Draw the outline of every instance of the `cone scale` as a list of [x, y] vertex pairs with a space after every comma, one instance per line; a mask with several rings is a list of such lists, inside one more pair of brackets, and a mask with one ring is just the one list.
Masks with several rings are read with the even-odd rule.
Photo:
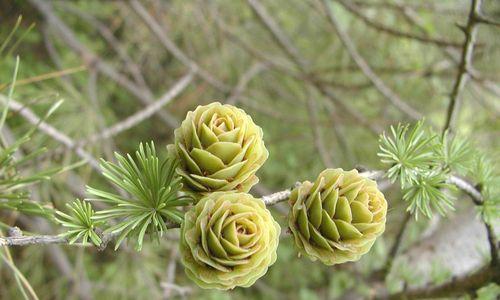
[[215, 102], [208, 105], [198, 107], [193, 111], [188, 112], [187, 116], [179, 128], [174, 131], [175, 139], [175, 144], [168, 147], [169, 152], [179, 159], [180, 165], [177, 171], [183, 178], [187, 191], [192, 193], [199, 198], [212, 192], [221, 191], [229, 191], [248, 192], [252, 186], [258, 183], [258, 178], [254, 175], [268, 158], [268, 152], [264, 145], [262, 129], [254, 123], [250, 116], [240, 109], [233, 106]]
[[387, 204], [383, 194], [378, 190], [376, 182], [363, 177], [356, 170], [346, 171], [339, 169], [327, 169], [320, 174], [314, 183], [306, 181], [292, 191], [289, 201], [291, 208], [289, 216], [289, 225], [299, 252], [313, 260], [319, 260], [328, 265], [340, 264], [345, 262], [358, 260], [361, 256], [369, 251], [378, 236], [382, 234], [385, 228]]
[[276, 260], [276, 251], [279, 243], [280, 227], [274, 220], [262, 200], [253, 198], [250, 194], [238, 193], [216, 192], [200, 200], [185, 216], [185, 220], [181, 227], [181, 234], [180, 251], [187, 276], [202, 288], [227, 290], [238, 286], [243, 287], [251, 286], [255, 281], [266, 273], [268, 269]]

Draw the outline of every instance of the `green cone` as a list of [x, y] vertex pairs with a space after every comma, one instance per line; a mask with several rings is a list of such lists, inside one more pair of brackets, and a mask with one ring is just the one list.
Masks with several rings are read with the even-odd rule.
[[300, 253], [309, 257], [313, 260], [318, 259], [327, 265], [331, 265], [358, 260], [361, 256], [369, 251], [378, 236], [382, 234], [385, 228], [387, 204], [383, 194], [378, 190], [376, 182], [363, 177], [358, 174], [357, 170], [347, 171], [340, 169], [327, 169], [322, 172], [314, 183], [306, 181], [292, 191], [289, 201], [291, 208], [289, 216], [289, 226]]
[[262, 129], [253, 122], [250, 116], [242, 110], [230, 105], [223, 105], [216, 102], [205, 106], [199, 106], [193, 111], [188, 112], [187, 116], [179, 128], [175, 130], [175, 145], [168, 145], [169, 152], [177, 157], [181, 162], [178, 172], [184, 179], [186, 188], [199, 197], [215, 191], [231, 191], [248, 192], [252, 186], [258, 183], [258, 178], [254, 175], [268, 157], [268, 152], [264, 145]]
[[180, 251], [187, 276], [203, 288], [211, 288], [227, 290], [237, 286], [248, 287], [267, 272], [268, 267], [276, 261], [276, 252], [279, 242], [280, 226], [274, 220], [262, 201], [244, 193], [216, 192], [203, 198], [189, 211], [185, 215], [185, 220], [181, 227], [181, 234]]

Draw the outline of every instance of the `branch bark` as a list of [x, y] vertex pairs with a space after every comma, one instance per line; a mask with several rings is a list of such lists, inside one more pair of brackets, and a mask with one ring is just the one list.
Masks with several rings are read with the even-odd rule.
[[424, 36], [413, 33], [401, 31], [384, 25], [376, 22], [365, 15], [354, 5], [348, 1], [338, 0], [339, 3], [350, 12], [364, 22], [368, 26], [385, 33], [398, 37], [414, 40], [419, 42], [433, 44], [440, 47], [456, 47], [458, 48], [462, 46], [462, 44], [457, 42], [449, 41], [444, 39], [434, 38], [428, 36]]
[[357, 121], [365, 126], [375, 133], [378, 134], [381, 130], [378, 126], [367, 120], [358, 110], [354, 109], [347, 105], [334, 93], [330, 90], [322, 83], [309, 73], [308, 67], [308, 63], [305, 58], [303, 58], [298, 50], [289, 39], [283, 30], [282, 30], [260, 2], [259, 0], [247, 0], [247, 2], [260, 22], [264, 25], [265, 29], [269, 32], [279, 47], [283, 50], [296, 66], [299, 69], [302, 79], [312, 84], [320, 93], [333, 102], [350, 115]]
[[398, 293], [387, 295], [378, 296], [376, 299], [415, 299], [434, 298], [458, 296], [467, 293], [473, 292], [490, 282], [500, 283], [500, 268], [498, 268], [488, 265], [472, 273], [457, 278], [453, 278], [452, 280], [436, 286], [426, 286], [418, 288], [405, 290]]
[[472, 64], [473, 52], [477, 33], [478, 17], [480, 14], [482, 0], [472, 0], [470, 11], [467, 23], [463, 30], [465, 34], [465, 41], [463, 44], [461, 58], [459, 63], [457, 76], [450, 96], [450, 100], [447, 111], [447, 114], [443, 131], [452, 130], [457, 118], [459, 112], [460, 100], [460, 94], [469, 78], [470, 77], [469, 72], [472, 68]]
[[413, 119], [417, 120], [422, 118], [423, 115], [405, 102], [391, 89], [390, 89], [372, 69], [365, 60], [359, 53], [353, 42], [346, 32], [342, 30], [326, 0], [322, 0], [323, 7], [330, 23], [336, 32], [344, 46], [353, 60], [375, 87], [392, 105]]
[[385, 280], [386, 276], [390, 273], [394, 261], [397, 255], [404, 237], [404, 233], [411, 219], [411, 215], [409, 212], [405, 212], [404, 218], [397, 234], [388, 254], [386, 261], [383, 266], [380, 270], [373, 273], [373, 277], [380, 280]]
[[[124, 76], [109, 64], [104, 61], [79, 41], [72, 30], [56, 15], [50, 2], [39, 0], [29, 0], [33, 5], [45, 18], [48, 23], [58, 30], [62, 38], [73, 51], [82, 56], [83, 61], [87, 64], [95, 68], [104, 75], [112, 80], [135, 96], [143, 103], [147, 105], [154, 102], [154, 97], [151, 91], [138, 85]], [[179, 122], [174, 116], [163, 110], [159, 110], [158, 114], [164, 123], [169, 127], [176, 128]]]
[[230, 88], [219, 80], [203, 69], [195, 62], [182, 52], [168, 36], [162, 28], [148, 12], [144, 6], [138, 0], [130, 0], [129, 3], [131, 7], [134, 11], [143, 21], [157, 37], [165, 48], [176, 58], [189, 68], [195, 72], [198, 76], [217, 89], [224, 92], [228, 92]]
[[[39, 130], [65, 146], [69, 149], [73, 150], [78, 156], [88, 162], [93, 169], [100, 172], [99, 162], [89, 153], [75, 143], [75, 141], [65, 134], [61, 132], [49, 124], [43, 121], [30, 109], [26, 107], [20, 103], [11, 99], [8, 103], [10, 109], [19, 113], [26, 120], [33, 125], [37, 125]], [[0, 102], [7, 103], [7, 98], [0, 94]]]
[[114, 136], [135, 126], [155, 114], [182, 92], [192, 81], [194, 73], [190, 72], [179, 80], [158, 100], [117, 123], [112, 126], [105, 129], [101, 132], [93, 135], [77, 143], [83, 143], [92, 142], [103, 139], [106, 139]]

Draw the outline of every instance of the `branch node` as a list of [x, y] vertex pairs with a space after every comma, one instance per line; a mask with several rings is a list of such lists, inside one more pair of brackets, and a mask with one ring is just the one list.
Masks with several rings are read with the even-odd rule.
[[8, 236], [11, 237], [19, 237], [23, 236], [23, 234], [19, 227], [15, 226], [16, 227], [10, 227], [8, 230]]

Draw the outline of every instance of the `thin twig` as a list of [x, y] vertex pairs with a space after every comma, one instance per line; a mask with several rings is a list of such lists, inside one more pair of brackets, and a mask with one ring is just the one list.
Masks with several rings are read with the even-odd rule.
[[433, 12], [446, 13], [454, 15], [459, 14], [466, 13], [458, 6], [452, 6], [448, 7], [444, 5], [438, 5], [438, 3], [429, 2], [425, 2], [421, 1], [413, 3], [408, 3], [388, 1], [376, 1], [356, 0], [352, 0], [353, 3], [359, 6], [363, 6], [377, 8], [383, 8], [399, 10], [406, 9], [424, 10], [428, 10]]
[[250, 6], [255, 14], [261, 22], [271, 34], [277, 43], [299, 68], [302, 72], [306, 72], [308, 63], [301, 55], [296, 47], [292, 43], [283, 31], [279, 26], [273, 19], [259, 0], [247, 0], [247, 2]]
[[472, 0], [470, 11], [467, 23], [463, 30], [465, 34], [465, 42], [463, 43], [461, 59], [458, 68], [457, 76], [451, 93], [443, 132], [447, 130], [452, 130], [458, 116], [460, 103], [460, 94], [470, 76], [469, 71], [472, 67], [472, 62], [474, 46], [476, 40], [478, 20], [477, 19], [480, 13], [482, 0]]
[[269, 195], [264, 196], [261, 198], [262, 200], [266, 205], [267, 206], [271, 206], [276, 204], [280, 202], [286, 201], [290, 197], [291, 191], [291, 189], [287, 189], [287, 190], [280, 191]]
[[67, 239], [63, 237], [51, 235], [40, 235], [36, 236], [27, 236], [5, 237], [0, 237], [0, 246], [24, 246], [38, 244], [63, 244], [68, 243]]
[[487, 232], [487, 236], [490, 247], [490, 254], [491, 258], [490, 265], [495, 268], [499, 268], [500, 270], [500, 265], [498, 244], [498, 240], [496, 236], [495, 231], [492, 225], [485, 222], [484, 223]]
[[413, 119], [417, 120], [422, 118], [422, 114], [409, 105], [403, 100], [391, 89], [390, 89], [372, 69], [365, 60], [359, 53], [353, 42], [347, 33], [341, 28], [328, 4], [326, 0], [322, 0], [323, 6], [329, 21], [339, 37], [342, 43], [351, 57], [358, 66], [375, 87], [390, 103]]
[[476, 205], [480, 205], [483, 204], [483, 200], [484, 200], [482, 195], [472, 184], [461, 178], [456, 176], [450, 176], [447, 181], [449, 183], [454, 185], [464, 192], [468, 195], [469, 195]]
[[311, 83], [318, 91], [337, 105], [350, 115], [357, 121], [368, 128], [377, 135], [381, 130], [378, 126], [368, 121], [358, 110], [354, 109], [347, 105], [333, 92], [327, 88], [324, 84], [317, 80], [310, 74], [308, 72], [308, 62], [300, 54], [298, 50], [292, 43], [283, 31], [269, 14], [263, 5], [257, 0], [247, 0], [254, 13], [272, 36], [276, 42], [295, 64], [298, 68], [300, 70], [302, 79]]
[[473, 292], [490, 282], [500, 282], [500, 268], [489, 265], [469, 274], [459, 277], [455, 277], [448, 281], [442, 284], [434, 286], [427, 286], [411, 289], [407, 289], [397, 293], [388, 295], [380, 295], [375, 299], [426, 299], [459, 296], [465, 293]]
[[320, 127], [318, 117], [318, 109], [316, 101], [309, 90], [307, 97], [307, 107], [309, 115], [310, 122], [310, 126], [312, 131], [313, 136], [314, 144], [318, 153], [322, 160], [325, 167], [329, 167], [333, 166], [333, 162], [328, 150], [326, 148], [324, 143], [325, 139], [322, 136], [321, 128]]
[[[55, 140], [61, 143], [68, 148], [72, 150], [81, 158], [88, 162], [93, 169], [100, 171], [99, 163], [92, 155], [77, 145], [70, 137], [56, 129], [56, 128], [42, 120], [30, 109], [18, 102], [11, 99], [8, 104], [10, 109], [17, 112], [25, 119], [30, 123], [34, 125], [38, 125], [38, 129]], [[6, 96], [0, 95], [0, 102], [7, 103]]]
[[373, 273], [375, 278], [377, 278], [381, 280], [385, 280], [386, 276], [390, 273], [391, 269], [392, 269], [393, 263], [397, 255], [404, 237], [404, 233], [411, 218], [411, 213], [406, 212], [403, 219], [402, 223], [399, 228], [394, 241], [387, 256], [386, 260], [383, 266], [380, 270]]
[[[77, 39], [75, 33], [56, 15], [50, 2], [39, 0], [30, 0], [33, 5], [43, 14], [49, 24], [59, 31], [60, 35], [69, 47], [75, 52], [82, 56], [83, 61], [90, 66], [94, 67], [107, 77], [114, 81], [139, 99], [143, 103], [147, 105], [152, 103], [155, 101], [152, 93], [149, 89], [141, 87], [121, 74], [112, 66], [101, 59]], [[179, 122], [174, 116], [163, 110], [159, 110], [158, 114], [163, 122], [169, 127], [176, 128]]]
[[266, 68], [265, 67], [264, 64], [260, 63], [255, 63], [244, 73], [241, 76], [238, 82], [231, 92], [226, 102], [227, 103], [233, 105], [234, 105], [238, 102], [241, 95], [243, 93], [250, 81], [262, 71]]
[[494, 20], [484, 15], [480, 12], [475, 16], [477, 21], [484, 24], [493, 26], [500, 27], [500, 22], [496, 20]]
[[173, 288], [171, 287], [175, 285], [176, 266], [177, 260], [177, 259], [179, 255], [177, 247], [173, 247], [170, 252], [169, 262], [167, 267], [167, 271], [166, 280], [160, 284], [162, 286], [163, 290], [163, 299], [170, 299], [171, 297]]
[[404, 32], [384, 25], [376, 22], [365, 15], [354, 5], [348, 1], [340, 0], [336, 0], [350, 12], [364, 22], [368, 26], [385, 33], [395, 36], [399, 37], [413, 40], [424, 43], [428, 43], [436, 45], [442, 47], [460, 47], [463, 45], [461, 43], [425, 36], [420, 35], [408, 32]]
[[111, 30], [104, 24], [92, 15], [85, 12], [64, 1], [57, 2], [61, 7], [71, 13], [80, 18], [96, 29], [100, 34], [107, 42], [125, 64], [125, 66], [133, 77], [135, 81], [143, 87], [147, 86], [145, 79], [141, 71], [139, 66], [131, 59], [126, 50], [120, 43], [120, 41], [116, 38]]
[[158, 100], [117, 123], [112, 126], [105, 129], [99, 133], [93, 135], [79, 142], [82, 143], [93, 142], [102, 139], [106, 139], [114, 136], [135, 126], [153, 115], [164, 106], [166, 105], [182, 92], [189, 84], [193, 78], [193, 72], [189, 72], [178, 81]]
[[230, 88], [219, 80], [203, 69], [194, 61], [187, 56], [168, 36], [158, 22], [151, 16], [143, 5], [138, 0], [129, 0], [130, 5], [134, 11], [143, 21], [157, 37], [165, 48], [176, 58], [192, 70], [199, 76], [208, 83], [219, 90], [227, 92]]

